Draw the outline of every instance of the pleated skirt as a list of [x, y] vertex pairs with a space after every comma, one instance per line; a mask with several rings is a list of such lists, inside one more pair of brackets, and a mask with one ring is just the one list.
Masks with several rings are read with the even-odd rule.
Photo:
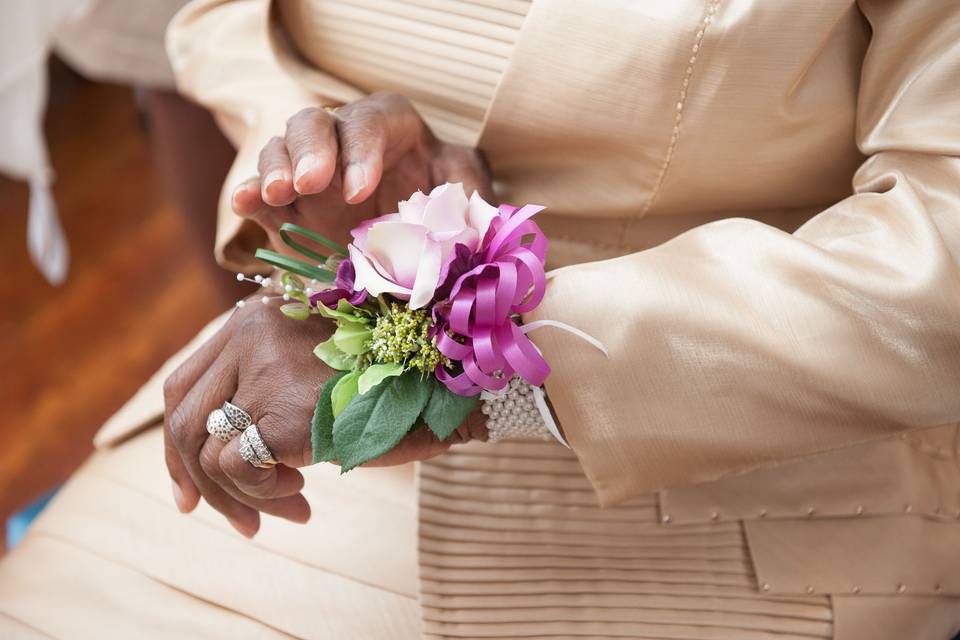
[[826, 597], [775, 598], [758, 589], [741, 526], [736, 521], [686, 526], [660, 524], [656, 498], [651, 496], [621, 507], [600, 509], [574, 457], [560, 445], [532, 442], [464, 445], [414, 471], [409, 467], [360, 469], [343, 476], [330, 464], [304, 469], [314, 518], [305, 526], [265, 517], [261, 533], [252, 542], [237, 535], [219, 514], [202, 504], [190, 517], [179, 514], [172, 503], [159, 428], [152, 428], [114, 448], [99, 451], [59, 493], [32, 528], [25, 541], [0, 561], [0, 638], [151, 638], [342, 638], [352, 640], [413, 640], [417, 638], [628, 638], [701, 640], [831, 638], [832, 610]]
[[419, 475], [419, 562], [423, 631], [427, 638], [631, 638], [685, 640], [827, 639], [832, 637], [832, 608], [828, 597], [778, 597], [764, 594], [757, 584], [741, 524], [737, 521], [685, 526], [662, 524], [655, 494], [615, 508], [601, 509], [573, 454], [557, 443], [517, 441], [493, 445], [477, 443], [455, 448], [449, 454], [421, 465]]

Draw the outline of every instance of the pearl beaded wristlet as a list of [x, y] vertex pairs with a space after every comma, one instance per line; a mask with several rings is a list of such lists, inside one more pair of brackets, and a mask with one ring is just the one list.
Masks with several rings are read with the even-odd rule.
[[487, 417], [486, 422], [489, 443], [511, 438], [528, 438], [548, 440], [552, 437], [567, 446], [560, 433], [546, 404], [542, 388], [532, 386], [518, 377], [513, 377], [503, 391], [495, 394], [485, 391], [481, 393], [481, 412]]

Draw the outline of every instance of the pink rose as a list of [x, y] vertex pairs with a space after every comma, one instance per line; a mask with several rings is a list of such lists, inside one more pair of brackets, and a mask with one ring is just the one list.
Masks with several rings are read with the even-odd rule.
[[499, 215], [497, 208], [487, 203], [475, 191], [468, 201], [461, 183], [447, 183], [434, 188], [427, 196], [418, 190], [410, 199], [399, 203], [397, 212], [366, 221], [351, 231], [354, 241], [347, 247], [356, 273], [354, 291], [366, 290], [370, 295], [376, 296], [387, 293], [406, 301], [411, 309], [423, 308], [431, 301], [449, 265], [455, 244], [464, 244], [472, 252], [476, 250], [492, 220]]

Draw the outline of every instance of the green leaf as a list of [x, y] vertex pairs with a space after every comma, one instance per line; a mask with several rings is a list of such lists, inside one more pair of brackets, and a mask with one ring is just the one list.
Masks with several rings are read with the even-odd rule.
[[312, 464], [333, 460], [333, 426], [335, 418], [333, 414], [332, 397], [332, 392], [339, 380], [348, 374], [344, 372], [338, 372], [328, 379], [324, 384], [319, 395], [311, 423], [312, 441]]
[[293, 291], [303, 291], [305, 287], [304, 283], [296, 275], [286, 272], [281, 275], [281, 282], [284, 287], [290, 286]]
[[299, 320], [307, 320], [311, 314], [309, 306], [300, 302], [293, 302], [285, 304], [280, 307], [281, 312], [286, 316], [292, 319]]
[[299, 259], [289, 257], [270, 250], [260, 248], [256, 250], [255, 257], [260, 260], [279, 268], [301, 276], [323, 282], [333, 282], [335, 279], [335, 274], [331, 271], [323, 269]]
[[332, 406], [332, 412], [335, 418], [341, 414], [358, 392], [358, 382], [360, 371], [352, 371], [347, 373], [340, 379], [332, 390], [331, 394]]
[[314, 355], [320, 359], [330, 367], [336, 370], [345, 371], [352, 370], [356, 363], [356, 356], [344, 352], [337, 347], [332, 337], [331, 338], [317, 345], [314, 350]]
[[389, 363], [385, 364], [375, 364], [368, 367], [360, 376], [358, 388], [360, 394], [365, 394], [372, 388], [384, 380], [389, 377], [397, 376], [403, 373], [404, 368], [402, 364]]
[[427, 425], [440, 440], [444, 440], [463, 423], [466, 418], [479, 405], [477, 396], [466, 397], [455, 394], [439, 381], [433, 378], [433, 390], [422, 416]]
[[386, 379], [365, 394], [355, 396], [350, 404], [335, 420], [333, 433], [336, 456], [340, 462], [342, 473], [388, 452], [409, 432], [429, 399], [431, 387], [428, 382], [421, 380], [417, 372], [408, 371], [401, 375]]
[[318, 304], [317, 308], [321, 315], [327, 318], [337, 320], [338, 322], [353, 323], [368, 323], [367, 317], [360, 315], [358, 309], [342, 298], [338, 303], [337, 309], [332, 309], [322, 304]]
[[359, 355], [366, 351], [366, 345], [371, 338], [372, 332], [368, 325], [351, 322], [341, 324], [333, 335], [332, 339], [337, 347], [343, 352], [348, 354]]
[[327, 257], [312, 250], [300, 244], [291, 238], [291, 235], [295, 234], [306, 238], [325, 246], [335, 252], [344, 256], [348, 255], [347, 249], [323, 236], [313, 231], [292, 223], [283, 223], [279, 229], [279, 234], [284, 243], [296, 251], [307, 257], [311, 258], [319, 262], [325, 261]]

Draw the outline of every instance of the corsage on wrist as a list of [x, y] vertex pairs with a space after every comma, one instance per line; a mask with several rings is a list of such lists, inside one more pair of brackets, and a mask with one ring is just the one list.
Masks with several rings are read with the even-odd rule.
[[282, 270], [282, 313], [299, 321], [318, 314], [337, 323], [332, 337], [316, 346], [314, 354], [337, 372], [321, 387], [312, 423], [314, 462], [338, 460], [344, 472], [389, 452], [410, 430], [423, 425], [444, 441], [478, 405], [481, 394], [494, 439], [508, 435], [542, 435], [544, 428], [562, 440], [540, 389], [551, 369], [525, 333], [546, 323], [571, 331], [603, 349], [594, 339], [571, 327], [546, 320], [521, 327], [520, 315], [538, 307], [548, 286], [544, 268], [548, 241], [532, 217], [544, 208], [537, 205], [492, 207], [475, 192], [468, 200], [461, 184], [443, 184], [427, 195], [419, 192], [399, 204], [397, 212], [366, 221], [351, 232], [353, 240], [346, 248], [312, 231], [287, 223], [280, 228], [280, 236], [303, 260], [260, 248], [256, 257]]

